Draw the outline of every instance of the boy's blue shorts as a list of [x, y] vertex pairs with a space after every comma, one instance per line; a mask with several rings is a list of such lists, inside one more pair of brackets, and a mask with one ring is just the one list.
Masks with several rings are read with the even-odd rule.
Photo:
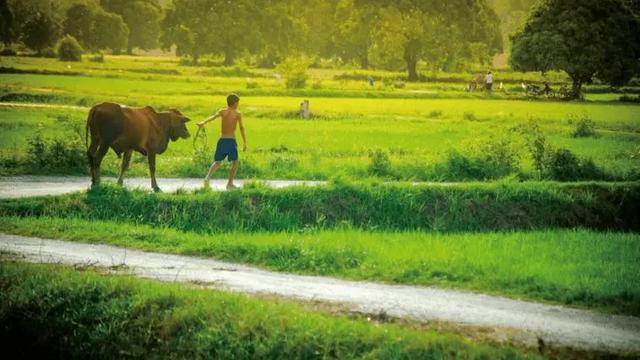
[[237, 143], [235, 139], [231, 138], [220, 138], [217, 144], [215, 153], [214, 157], [214, 161], [218, 162], [223, 161], [226, 157], [230, 161], [238, 161], [238, 156]]

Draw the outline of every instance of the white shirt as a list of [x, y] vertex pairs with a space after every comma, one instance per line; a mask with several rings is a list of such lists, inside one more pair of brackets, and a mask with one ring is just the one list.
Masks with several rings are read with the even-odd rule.
[[492, 84], [493, 82], [493, 74], [487, 74], [485, 78], [485, 82], [488, 84]]

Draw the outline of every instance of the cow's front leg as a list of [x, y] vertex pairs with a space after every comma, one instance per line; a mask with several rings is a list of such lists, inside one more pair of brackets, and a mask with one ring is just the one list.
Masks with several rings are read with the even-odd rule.
[[123, 185], [124, 174], [126, 170], [127, 170], [129, 166], [132, 153], [132, 150], [129, 150], [124, 153], [122, 160], [122, 162], [119, 176], [117, 181], [118, 185]]
[[156, 165], [156, 154], [154, 153], [149, 153], [148, 156], [149, 167], [151, 180], [152, 187], [155, 192], [157, 192], [161, 191], [157, 184], [155, 175]]

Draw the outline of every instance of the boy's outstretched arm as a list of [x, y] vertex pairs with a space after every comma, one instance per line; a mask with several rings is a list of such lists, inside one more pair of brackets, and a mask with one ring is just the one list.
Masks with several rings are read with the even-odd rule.
[[214, 114], [210, 116], [206, 119], [203, 121], [196, 124], [198, 127], [202, 127], [208, 123], [215, 120], [215, 119], [221, 115], [219, 110]]
[[242, 120], [242, 117], [240, 113], [238, 116], [238, 123], [243, 141], [243, 151], [246, 151], [247, 149], [247, 143], [246, 139], [245, 130]]

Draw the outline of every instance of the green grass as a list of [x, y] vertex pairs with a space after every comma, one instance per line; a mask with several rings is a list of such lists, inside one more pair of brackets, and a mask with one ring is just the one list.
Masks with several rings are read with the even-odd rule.
[[[524, 178], [536, 177], [525, 145], [522, 136], [509, 130], [536, 117], [551, 146], [568, 148], [581, 158], [590, 158], [613, 177], [635, 179], [640, 173], [640, 129], [634, 117], [638, 114], [634, 105], [578, 105], [568, 104], [548, 105], [510, 101], [442, 100], [427, 101], [397, 100], [374, 101], [361, 99], [350, 103], [343, 99], [314, 99], [326, 118], [310, 121], [294, 119], [284, 113], [294, 110], [297, 99], [272, 98], [270, 102], [260, 98], [248, 98], [245, 113], [250, 152], [241, 154], [242, 168], [239, 176], [246, 178], [278, 178], [327, 179], [338, 173], [353, 178], [365, 178], [373, 175], [368, 172], [370, 149], [380, 149], [389, 154], [391, 169], [390, 177], [405, 180], [450, 181], [463, 180], [437, 167], [446, 163], [449, 151], [457, 150], [474, 156], [474, 148], [489, 143], [497, 137], [505, 136], [517, 157], [515, 173]], [[0, 156], [21, 159], [25, 158], [29, 139], [40, 127], [44, 136], [49, 138], [72, 137], [83, 138], [87, 109], [43, 108], [0, 108]], [[170, 144], [169, 150], [158, 159], [158, 173], [162, 176], [204, 176], [217, 136], [217, 123], [208, 128], [207, 153], [202, 161], [194, 161], [193, 140], [183, 140]], [[596, 122], [596, 137], [571, 138], [575, 126], [568, 122], [571, 117], [584, 112]], [[216, 107], [211, 102], [202, 100], [200, 110], [186, 114], [195, 120], [203, 118]], [[117, 156], [109, 152], [104, 167], [107, 174], [116, 174], [119, 167]], [[131, 168], [129, 175], [145, 176], [148, 172], [144, 159], [139, 159]], [[59, 118], [69, 118], [81, 134], [75, 133], [60, 124]], [[464, 112], [472, 112], [479, 121], [462, 120]], [[189, 127], [193, 135], [196, 131], [193, 122]], [[0, 168], [0, 172], [11, 173], [11, 169]], [[393, 109], [385, 112], [384, 106]], [[222, 172], [217, 176], [227, 176]]]
[[[176, 59], [133, 57], [109, 57], [104, 64], [88, 63], [70, 64], [35, 58], [0, 58], [2, 66], [28, 70], [43, 70], [78, 73], [78, 75], [0, 74], [0, 96], [7, 101], [54, 105], [49, 108], [0, 108], [0, 174], [37, 173], [37, 169], [11, 165], [24, 159], [28, 140], [40, 124], [43, 134], [52, 138], [75, 136], [56, 122], [56, 118], [67, 116], [83, 130], [89, 106], [97, 102], [113, 101], [135, 106], [152, 105], [160, 110], [176, 106], [194, 120], [203, 119], [224, 104], [224, 95], [231, 91], [239, 92], [249, 139], [249, 152], [241, 154], [243, 165], [239, 176], [246, 178], [328, 179], [337, 174], [356, 179], [380, 175], [368, 172], [370, 149], [381, 149], [390, 155], [391, 171], [384, 176], [392, 179], [438, 181], [469, 180], [447, 170], [447, 155], [454, 150], [473, 156], [478, 154], [477, 145], [491, 143], [496, 137], [506, 136], [517, 155], [515, 168], [508, 174], [498, 173], [474, 180], [490, 180], [510, 175], [534, 180], [537, 176], [521, 136], [509, 130], [529, 121], [537, 121], [551, 146], [567, 148], [582, 158], [591, 158], [612, 179], [634, 180], [640, 178], [640, 127], [636, 119], [640, 116], [640, 105], [607, 101], [567, 102], [521, 100], [521, 94], [511, 96], [461, 93], [459, 83], [410, 83], [403, 89], [378, 88], [370, 90], [364, 81], [333, 79], [348, 70], [311, 69], [312, 81], [321, 81], [324, 87], [288, 90], [273, 80], [271, 70], [244, 68], [237, 69], [179, 66]], [[159, 160], [158, 171], [161, 176], [203, 176], [217, 136], [217, 123], [209, 129], [208, 153], [194, 161], [192, 141], [177, 141]], [[597, 136], [577, 139], [570, 136], [575, 126], [570, 120], [585, 116], [595, 122]], [[310, 98], [314, 121], [303, 121], [297, 118], [296, 113], [303, 98]], [[119, 166], [117, 157], [109, 153], [104, 167], [107, 174], [115, 174]], [[147, 175], [147, 170], [142, 158], [131, 168], [131, 175]], [[246, 89], [247, 77], [260, 85], [257, 89]], [[394, 73], [375, 72], [377, 77], [394, 77]], [[195, 134], [195, 125], [192, 121], [189, 128]], [[55, 105], [72, 105], [61, 109]], [[596, 94], [602, 99], [610, 95]]]
[[298, 305], [286, 302], [252, 300], [244, 296], [209, 290], [199, 290], [186, 286], [161, 284], [118, 276], [109, 277], [89, 272], [80, 273], [60, 266], [14, 264], [2, 261], [0, 265], [0, 321], [3, 325], [0, 331], [4, 354], [27, 354], [38, 357], [87, 358], [151, 358], [320, 359], [383, 358], [406, 359], [428, 358], [503, 359], [537, 358], [537, 356], [502, 346], [491, 347], [463, 339], [459, 336], [437, 333], [431, 330], [414, 330], [392, 325], [372, 325], [363, 320], [351, 320], [308, 311]]
[[124, 221], [157, 226], [167, 226], [182, 230], [209, 233], [229, 231], [277, 231], [310, 228], [327, 229], [346, 226], [364, 229], [413, 230], [445, 231], [450, 232], [572, 228], [581, 227], [600, 230], [639, 231], [640, 227], [638, 216], [640, 203], [640, 186], [636, 183], [584, 183], [568, 184], [531, 182], [523, 183], [463, 184], [459, 185], [437, 186], [402, 184], [386, 184], [340, 183], [323, 186], [280, 189], [252, 186], [236, 192], [218, 192], [200, 191], [196, 193], [156, 194], [139, 191], [128, 191], [114, 185], [97, 188], [87, 192], [54, 197], [19, 199], [5, 199], [0, 201], [0, 216], [37, 217], [41, 216], [79, 218], [90, 220]]
[[640, 273], [636, 267], [640, 252], [640, 234], [598, 233], [582, 230], [554, 230], [527, 232], [464, 233], [456, 234], [348, 230], [253, 233], [236, 232], [207, 235], [129, 223], [53, 218], [7, 218], [0, 220], [0, 231], [15, 234], [108, 244], [151, 251], [210, 257], [261, 266], [272, 270], [394, 283], [460, 288], [530, 299], [599, 309], [609, 312], [640, 315]]

